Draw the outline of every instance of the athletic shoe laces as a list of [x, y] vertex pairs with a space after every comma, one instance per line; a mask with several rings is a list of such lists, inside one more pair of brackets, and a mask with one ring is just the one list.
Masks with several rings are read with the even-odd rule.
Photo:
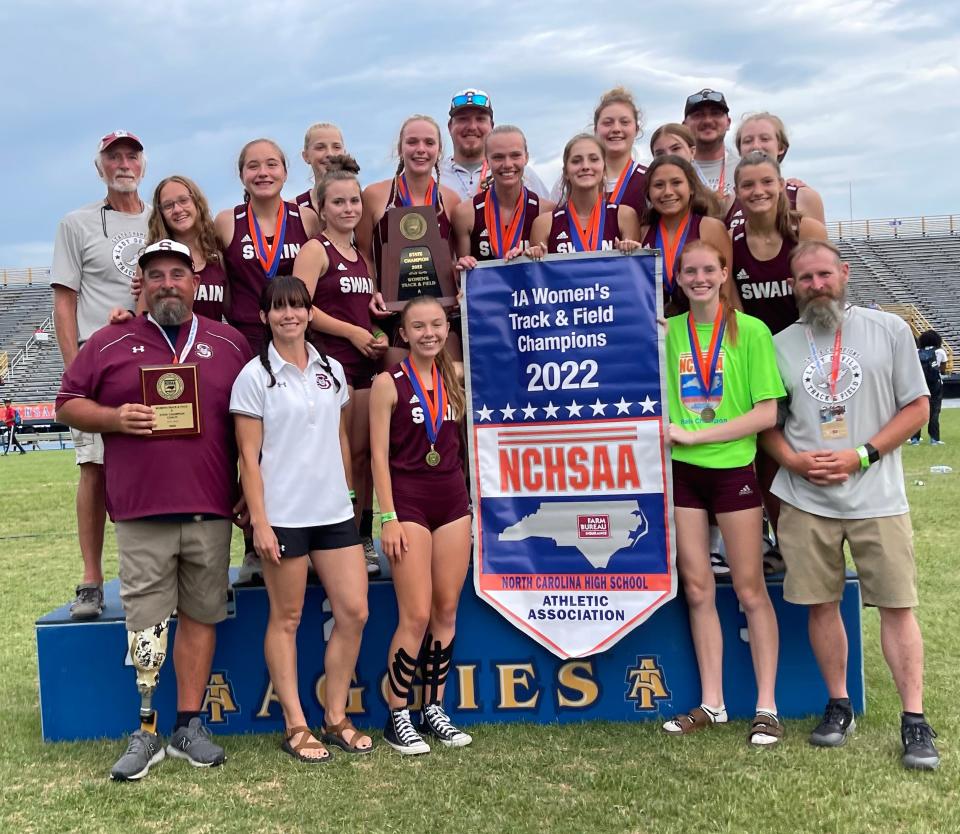
[[136, 754], [151, 749], [152, 740], [145, 731], [134, 731], [129, 738], [126, 754]]
[[823, 723], [837, 726], [843, 728], [850, 724], [851, 716], [851, 712], [842, 705], [834, 703], [829, 703], [825, 710]]
[[100, 590], [96, 587], [80, 587], [77, 592], [77, 598], [80, 603], [85, 604], [99, 604], [100, 600]]
[[903, 728], [904, 743], [908, 746], [918, 745], [923, 748], [933, 747], [933, 740], [937, 735], [930, 725], [924, 722], [906, 724]]
[[430, 724], [434, 731], [442, 737], [449, 739], [458, 735], [460, 731], [453, 726], [448, 716], [439, 704], [428, 705], [425, 709], [425, 713]]
[[394, 713], [393, 723], [398, 738], [404, 746], [410, 746], [422, 741], [422, 739], [412, 724], [410, 717], [409, 710], [404, 709]]

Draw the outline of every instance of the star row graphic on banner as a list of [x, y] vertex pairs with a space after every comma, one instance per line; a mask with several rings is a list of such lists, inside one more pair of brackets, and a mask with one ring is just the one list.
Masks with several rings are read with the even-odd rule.
[[[568, 417], [597, 416], [613, 416], [629, 414], [632, 404], [621, 397], [620, 402], [610, 403], [601, 402], [599, 398], [593, 403], [585, 403], [581, 404], [574, 400], [568, 405], [554, 405], [551, 400], [546, 406], [536, 407], [529, 403], [524, 407], [513, 407], [508, 402], [504, 408], [488, 408], [485, 403], [476, 412], [478, 422], [493, 422], [494, 413], [499, 410], [503, 421], [537, 420], [537, 411], [544, 411], [544, 419], [562, 419], [558, 415], [560, 409], [566, 409]], [[655, 414], [655, 408], [658, 402], [647, 396], [645, 400], [635, 403], [641, 408], [640, 414]], [[616, 413], [606, 414], [606, 408], [616, 408]], [[581, 414], [582, 409], [590, 408], [593, 413]], [[517, 412], [522, 412], [522, 417], [514, 416]]]

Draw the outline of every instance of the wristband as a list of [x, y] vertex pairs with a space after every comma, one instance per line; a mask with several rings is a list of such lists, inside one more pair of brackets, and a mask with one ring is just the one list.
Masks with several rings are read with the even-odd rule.
[[349, 497], [351, 501], [355, 503], [357, 499], [356, 498], [356, 494], [355, 490], [351, 489], [349, 491]]
[[860, 446], [855, 450], [859, 457], [860, 461], [860, 468], [864, 470], [868, 469], [871, 464], [868, 451], [865, 446]]
[[372, 332], [373, 337], [376, 339], [380, 339], [381, 337], [385, 338], [386, 336], [385, 332], [381, 329], [377, 329]]
[[387, 512], [385, 513], [381, 513], [381, 524], [391, 521], [398, 521], [397, 512]]

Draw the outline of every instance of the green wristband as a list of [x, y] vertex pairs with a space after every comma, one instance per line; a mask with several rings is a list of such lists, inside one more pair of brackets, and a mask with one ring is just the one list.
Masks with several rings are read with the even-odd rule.
[[397, 521], [398, 517], [396, 512], [387, 512], [381, 514], [381, 524], [391, 521]]
[[349, 491], [349, 497], [354, 503], [356, 500], [356, 494], [355, 490], [351, 489]]
[[865, 470], [869, 468], [871, 464], [869, 457], [869, 453], [865, 445], [855, 448], [860, 460], [861, 469]]
[[385, 332], [379, 329], [372, 331], [372, 335], [377, 339], [380, 339], [381, 337], [385, 338], [386, 336]]

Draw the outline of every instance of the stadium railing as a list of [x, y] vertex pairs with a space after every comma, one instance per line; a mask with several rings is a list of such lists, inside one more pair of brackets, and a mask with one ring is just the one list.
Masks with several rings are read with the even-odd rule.
[[960, 215], [952, 214], [897, 218], [884, 218], [826, 222], [828, 237], [832, 240], [867, 239], [886, 239], [902, 237], [951, 236], [960, 236]]
[[29, 286], [36, 285], [48, 285], [50, 280], [50, 272], [49, 268], [28, 267], [24, 268], [9, 269], [5, 268], [0, 269], [0, 286], [25, 285]]
[[[918, 308], [910, 304], [881, 304], [881, 308], [885, 311], [893, 313], [905, 320], [910, 325], [915, 337], [924, 331], [934, 329]], [[946, 373], [952, 375], [954, 368], [954, 349], [944, 341], [943, 347], [948, 357]]]

